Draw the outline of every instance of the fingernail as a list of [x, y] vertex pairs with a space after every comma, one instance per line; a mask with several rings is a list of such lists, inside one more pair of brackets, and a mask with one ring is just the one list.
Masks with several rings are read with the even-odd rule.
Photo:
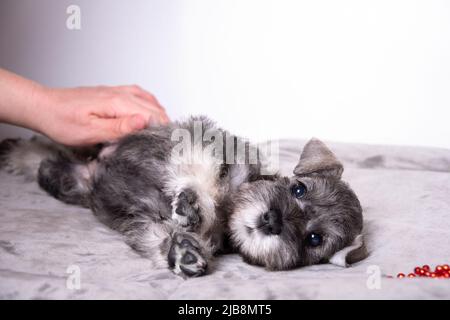
[[148, 125], [150, 126], [154, 126], [158, 125], [158, 120], [156, 120], [152, 115], [149, 119]]

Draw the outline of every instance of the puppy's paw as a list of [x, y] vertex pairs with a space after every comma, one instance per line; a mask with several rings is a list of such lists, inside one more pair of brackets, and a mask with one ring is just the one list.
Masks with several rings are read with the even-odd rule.
[[207, 262], [201, 251], [200, 245], [194, 238], [184, 234], [176, 234], [173, 238], [171, 247], [168, 254], [168, 260], [169, 266], [173, 271], [174, 273], [186, 278], [202, 276], [206, 273], [207, 267]]
[[197, 230], [201, 223], [200, 208], [198, 201], [198, 197], [195, 191], [191, 189], [187, 188], [180, 192], [176, 200], [172, 216], [172, 219], [182, 227], [184, 227], [189, 231], [193, 231]]

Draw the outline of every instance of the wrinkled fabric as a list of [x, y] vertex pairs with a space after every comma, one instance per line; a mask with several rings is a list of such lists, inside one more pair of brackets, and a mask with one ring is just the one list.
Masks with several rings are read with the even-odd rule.
[[[222, 256], [215, 261], [212, 273], [203, 277], [184, 280], [165, 269], [154, 270], [151, 263], [137, 254], [124, 243], [120, 235], [98, 222], [89, 210], [64, 204], [48, 196], [34, 183], [27, 182], [22, 178], [0, 172], [0, 299], [399, 299], [450, 299], [450, 280], [432, 279], [396, 279], [397, 272], [411, 272], [416, 265], [450, 263], [450, 150], [430, 148], [382, 146], [327, 143], [344, 165], [343, 179], [348, 181], [359, 197], [364, 211], [364, 236], [370, 254], [368, 258], [348, 268], [343, 268], [328, 264], [318, 265], [284, 272], [269, 272], [260, 267], [248, 265], [237, 255]], [[305, 141], [280, 141], [280, 164], [283, 174], [292, 174]], [[70, 287], [70, 273], [74, 266], [80, 270], [80, 289]]]

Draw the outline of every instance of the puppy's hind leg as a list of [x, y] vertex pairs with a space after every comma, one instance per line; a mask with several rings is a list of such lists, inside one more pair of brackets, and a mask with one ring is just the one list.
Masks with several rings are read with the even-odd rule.
[[59, 152], [65, 152], [67, 149], [54, 143], [45, 137], [39, 136], [35, 136], [29, 140], [17, 139], [7, 139], [0, 142], [0, 168], [12, 174], [24, 176], [26, 179], [31, 181], [36, 179], [40, 163], [43, 159], [55, 157]]
[[85, 207], [89, 207], [89, 200], [91, 179], [91, 175], [88, 163], [75, 162], [62, 154], [59, 154], [58, 156], [51, 159], [46, 159], [41, 162], [38, 172], [38, 183], [40, 187], [56, 198], [64, 202], [71, 204], [80, 205]]

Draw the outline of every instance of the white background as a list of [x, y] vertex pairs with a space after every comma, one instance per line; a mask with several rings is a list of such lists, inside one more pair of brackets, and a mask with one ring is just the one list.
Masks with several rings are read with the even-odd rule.
[[[307, 138], [314, 136], [327, 140], [384, 144], [400, 144], [450, 147], [450, 1], [294, 1], [218, 0], [102, 1], [2, 0], [0, 4], [0, 66], [52, 86], [136, 83], [153, 92], [167, 109], [170, 116], [175, 119], [192, 114], [207, 114], [230, 131], [258, 140], [273, 138]], [[66, 9], [71, 3], [81, 6], [81, 31], [71, 31], [66, 28]], [[0, 138], [19, 133], [8, 126], [1, 125]]]

